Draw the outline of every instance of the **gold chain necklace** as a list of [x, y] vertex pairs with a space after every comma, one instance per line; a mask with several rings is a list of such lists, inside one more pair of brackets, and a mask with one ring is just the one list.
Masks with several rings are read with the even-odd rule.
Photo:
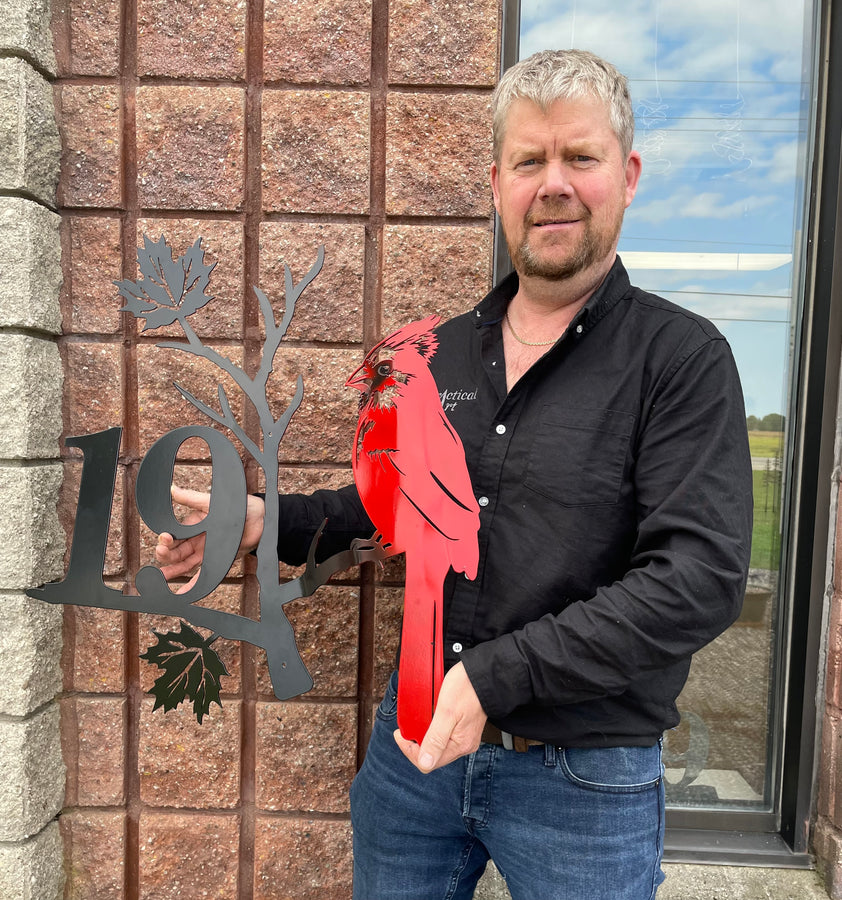
[[514, 338], [520, 343], [527, 346], [537, 347], [544, 346], [548, 346], [556, 343], [557, 338], [542, 342], [534, 342], [525, 340], [519, 336], [513, 327], [509, 317], [508, 309], [505, 314], [505, 320]]

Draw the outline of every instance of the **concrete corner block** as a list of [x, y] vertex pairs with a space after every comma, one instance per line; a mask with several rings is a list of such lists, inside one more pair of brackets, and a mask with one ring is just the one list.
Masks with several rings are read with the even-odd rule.
[[62, 809], [65, 787], [65, 771], [60, 747], [59, 708], [58, 703], [51, 703], [29, 718], [5, 718], [0, 721], [0, 771], [4, 772], [0, 784], [0, 841], [20, 841], [39, 833]]
[[484, 873], [479, 882], [476, 889], [473, 900], [511, 900], [511, 896], [503, 878], [493, 863], [489, 862]]
[[19, 57], [0, 58], [0, 189], [25, 192], [48, 204], [54, 204], [60, 165], [60, 139], [56, 121], [52, 87], [30, 64]]
[[0, 49], [25, 56], [51, 74], [55, 74], [56, 62], [53, 50], [50, 30], [51, 14], [51, 0], [0, 0]]
[[63, 561], [67, 538], [57, 516], [57, 501], [63, 473], [61, 463], [29, 466], [0, 465], [0, 507], [3, 511], [0, 521], [0, 590], [21, 590], [59, 579], [63, 572]]
[[0, 611], [4, 624], [0, 632], [0, 715], [23, 717], [28, 715], [55, 697], [62, 687], [62, 678], [60, 660], [62, 644], [62, 608], [23, 596], [0, 594]]
[[33, 838], [24, 842], [7, 844], [0, 843], [0, 897], [4, 900], [59, 900], [63, 895], [64, 880], [63, 843], [57, 822], [51, 822], [44, 830]]
[[25, 335], [0, 333], [0, 459], [46, 459], [58, 457], [62, 422], [61, 404], [62, 374], [60, 355], [56, 343]]
[[61, 316], [59, 306], [59, 293], [62, 281], [60, 233], [60, 216], [37, 203], [18, 197], [2, 197], [0, 201], [0, 327], [25, 327], [56, 334], [61, 331]]

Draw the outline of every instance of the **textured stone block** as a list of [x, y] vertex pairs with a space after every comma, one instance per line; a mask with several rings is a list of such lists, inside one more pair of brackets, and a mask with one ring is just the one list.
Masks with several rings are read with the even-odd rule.
[[245, 93], [241, 88], [213, 87], [149, 86], [137, 90], [137, 110], [138, 198], [142, 206], [155, 209], [212, 210], [238, 210], [243, 202], [245, 129], [244, 114]]
[[281, 446], [281, 458], [287, 462], [326, 462], [349, 463], [357, 416], [358, 392], [344, 386], [347, 379], [361, 363], [361, 353], [357, 351], [315, 348], [302, 349], [290, 347], [278, 353], [272, 382], [276, 407], [280, 412], [292, 399], [297, 377], [301, 375], [304, 385], [304, 399], [292, 419]]
[[[209, 360], [187, 353], [146, 344], [138, 348], [138, 392], [140, 415], [140, 449], [145, 453], [154, 441], [171, 429], [189, 424], [210, 425], [212, 421], [181, 395], [174, 385], [180, 385], [203, 402], [219, 411], [218, 388], [221, 383], [224, 387], [233, 413], [238, 422], [243, 423], [244, 395], [230, 377]], [[209, 456], [208, 447], [203, 441], [192, 440], [183, 445], [178, 458], [207, 460]], [[212, 347], [240, 368], [243, 363], [242, 349], [237, 346], [216, 346]]]
[[435, 314], [446, 320], [469, 310], [485, 296], [491, 285], [493, 237], [490, 227], [451, 227], [394, 225], [386, 227], [384, 234], [384, 262], [382, 320], [382, 331], [385, 336], [410, 321]]
[[64, 206], [101, 208], [120, 206], [122, 194], [120, 167], [120, 102], [118, 88], [108, 85], [76, 85], [64, 84], [60, 91], [60, 111], [63, 145], [61, 160], [60, 201]]
[[817, 858], [818, 869], [822, 876], [830, 898], [837, 900], [842, 894], [842, 832], [826, 819], [820, 817], [814, 826], [812, 841], [812, 848]]
[[237, 0], [221, 0], [210, 5], [200, 0], [139, 0], [137, 32], [138, 52], [138, 73], [142, 75], [199, 78], [220, 78], [240, 79], [245, 76], [245, 44], [246, 4]]
[[64, 880], [63, 849], [58, 822], [53, 822], [32, 839], [22, 843], [0, 844], [0, 897], [18, 900], [56, 900], [61, 897]]
[[0, 58], [0, 187], [5, 191], [23, 191], [48, 204], [54, 204], [60, 153], [59, 134], [55, 119], [53, 95], [51, 85], [21, 58]]
[[0, 634], [0, 714], [11, 716], [25, 716], [54, 697], [61, 688], [62, 613], [59, 608], [24, 596], [26, 595], [1, 595], [0, 602], [4, 624]]
[[[761, 868], [752, 866], [688, 864], [669, 863], [664, 865], [666, 880], [658, 891], [658, 900], [718, 900], [722, 898], [745, 900], [765, 900], [770, 897], [776, 900], [828, 900], [828, 895], [824, 890], [816, 871], [785, 868]], [[838, 900], [839, 894], [830, 894], [832, 900]]]
[[368, 82], [370, 74], [371, 17], [371, 0], [345, 0], [340, 4], [330, 0], [266, 0], [264, 30], [264, 76], [267, 81], [281, 81], [297, 83], [362, 84]]
[[[240, 223], [191, 218], [163, 219], [144, 218], [138, 221], [137, 234], [137, 246], [143, 246], [143, 234], [156, 241], [163, 235], [172, 249], [174, 258], [184, 255], [200, 237], [204, 252], [204, 264], [214, 266], [206, 294], [214, 299], [190, 316], [189, 323], [201, 338], [235, 339], [243, 337], [243, 229]], [[180, 326], [173, 324], [147, 333], [159, 338], [172, 335], [183, 338], [184, 334]], [[142, 329], [144, 320], [139, 320]], [[141, 277], [138, 272], [133, 278]]]
[[125, 799], [123, 759], [126, 727], [127, 703], [126, 699], [78, 696], [66, 698], [61, 702], [61, 726], [63, 754], [67, 768], [66, 805], [71, 806], [114, 806], [122, 804]]
[[11, 718], [0, 720], [0, 765], [4, 774], [0, 782], [0, 841], [19, 841], [40, 832], [62, 807], [65, 772], [59, 743], [59, 710], [57, 704], [49, 704], [29, 718]]
[[[835, 552], [834, 556], [835, 560], [842, 560], [842, 503], [838, 503], [835, 533]], [[836, 565], [834, 568], [834, 586], [838, 594], [840, 595], [839, 602], [842, 603], [842, 565]]]
[[64, 534], [59, 524], [56, 509], [61, 473], [61, 465], [13, 466], [0, 466], [0, 507], [4, 511], [0, 521], [0, 589], [22, 590], [60, 577], [65, 543]]
[[293, 223], [263, 223], [260, 230], [260, 287], [267, 295], [275, 310], [276, 320], [280, 321], [285, 310], [284, 283], [284, 265], [289, 266], [295, 284], [300, 281], [316, 261], [319, 246], [325, 246], [324, 263], [319, 274], [299, 298], [294, 317], [287, 333], [289, 339], [338, 342], [361, 341], [363, 313], [364, 227], [355, 225]]
[[238, 896], [239, 856], [239, 817], [229, 815], [175, 814], [146, 812], [140, 818], [140, 863], [139, 900], [184, 900], [195, 897], [234, 898]]
[[166, 713], [159, 709], [153, 712], [154, 700], [145, 697], [142, 703], [139, 742], [140, 797], [149, 806], [164, 807], [213, 809], [236, 807], [240, 798], [240, 701], [226, 700], [221, 709], [214, 704], [200, 726], [197, 722], [190, 703], [186, 702]]
[[[285, 606], [284, 610], [292, 625], [296, 636], [296, 644], [302, 659], [314, 681], [313, 696], [355, 698], [356, 693], [359, 604], [358, 588], [327, 585], [321, 588], [313, 596], [293, 601]], [[258, 670], [258, 691], [271, 696], [273, 690], [265, 661], [265, 653], [260, 651], [261, 664]]]
[[0, 326], [13, 326], [35, 329], [55, 334], [59, 333], [61, 327], [58, 300], [62, 279], [59, 228], [60, 217], [39, 204], [18, 197], [2, 197], [0, 201]]
[[0, 333], [0, 429], [0, 458], [10, 459], [37, 458], [53, 458], [58, 456], [58, 443], [62, 425], [61, 406], [62, 373], [58, 348], [54, 343], [25, 335]]
[[842, 713], [842, 596], [836, 591], [831, 597], [828, 629], [827, 636], [827, 672], [825, 688], [826, 701]]
[[0, 0], [0, 48], [33, 59], [44, 69], [52, 73], [56, 71], [56, 64], [50, 31], [51, 5], [49, 0]]
[[395, 215], [489, 216], [493, 208], [488, 170], [491, 162], [490, 109], [488, 98], [482, 95], [400, 94], [394, 93], [389, 96], [387, 112], [387, 180], [386, 189], [387, 213]]
[[92, 434], [121, 424], [123, 403], [122, 368], [119, 343], [67, 342], [63, 346], [65, 377], [65, 397], [66, 434], [72, 436]]
[[474, 894], [472, 900], [511, 900], [511, 896], [507, 888], [506, 882], [493, 863], [489, 861], [485, 870], [478, 883]]
[[374, 686], [373, 695], [377, 703], [382, 699], [391, 674], [395, 667], [401, 630], [403, 607], [403, 589], [377, 586], [375, 598], [375, 628], [374, 645], [376, 653], [374, 671]]
[[370, 98], [367, 93], [318, 90], [306, 91], [266, 90], [263, 95], [262, 119], [263, 129], [263, 204], [266, 211], [366, 214], [369, 207]]
[[255, 838], [254, 900], [277, 900], [281, 897], [291, 900], [350, 900], [352, 879], [351, 827], [349, 822], [318, 820], [258, 817], [256, 825]]
[[121, 321], [120, 308], [125, 304], [113, 282], [121, 278], [121, 247], [120, 220], [116, 218], [67, 216], [64, 223], [67, 239], [64, 263], [65, 273], [61, 295], [63, 328], [66, 333], [83, 334], [116, 334], [120, 332]]
[[53, 27], [58, 65], [61, 74], [97, 76], [116, 76], [119, 72], [120, 34], [120, 0], [60, 0], [54, 13]]
[[349, 809], [348, 791], [356, 770], [356, 705], [291, 702], [287, 703], [257, 703], [256, 798], [257, 807], [268, 810], [295, 810], [342, 813]]
[[822, 748], [819, 775], [819, 788], [817, 804], [818, 814], [828, 817], [838, 828], [842, 823], [842, 784], [837, 776], [842, 762], [842, 721], [838, 715], [825, 715], [822, 732]]
[[[125, 613], [119, 611], [69, 605], [64, 612], [68, 620], [67, 631], [70, 637], [65, 643], [65, 661], [63, 666], [68, 689], [96, 693], [117, 693], [125, 689]], [[118, 584], [108, 584], [112, 587], [119, 588]]]
[[389, 4], [389, 83], [426, 84], [450, 84], [494, 86], [498, 71], [498, 0], [472, 0], [466, 4], [424, 0], [395, 0]]
[[65, 900], [120, 900], [124, 897], [125, 875], [125, 814], [120, 812], [84, 811], [75, 811], [63, 814], [59, 823], [64, 838], [67, 879]]

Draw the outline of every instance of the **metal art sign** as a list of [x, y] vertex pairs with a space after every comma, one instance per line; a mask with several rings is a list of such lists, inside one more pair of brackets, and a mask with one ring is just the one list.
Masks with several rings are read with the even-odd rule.
[[443, 677], [443, 582], [450, 568], [475, 579], [478, 565], [479, 507], [473, 493], [461, 440], [447, 419], [428, 363], [439, 343], [433, 330], [439, 318], [432, 316], [404, 327], [376, 345], [346, 384], [362, 391], [352, 462], [356, 484], [368, 514], [379, 531], [379, 539], [393, 551], [406, 553], [406, 577], [398, 688], [398, 724], [403, 737], [421, 743], [432, 718]]
[[[226, 669], [212, 645], [220, 637], [248, 642], [265, 649], [273, 688], [280, 700], [308, 691], [314, 684], [298, 652], [292, 627], [283, 612], [285, 603], [311, 594], [337, 572], [366, 561], [382, 561], [386, 552], [378, 541], [359, 543], [317, 565], [314, 554], [324, 523], [312, 542], [305, 572], [293, 581], [281, 583], [277, 548], [279, 452], [282, 438], [305, 393], [300, 375], [293, 398], [280, 417], [273, 413], [266, 392], [273, 361], [293, 317], [297, 300], [321, 270], [325, 248], [319, 248], [317, 260], [301, 280], [295, 284], [289, 267], [285, 266], [285, 312], [279, 324], [267, 296], [255, 286], [266, 334], [260, 365], [254, 378], [200, 339], [187, 319], [214, 298], [207, 292], [212, 266], [205, 265], [200, 237], [182, 258], [175, 259], [163, 236], [156, 242], [145, 236], [137, 254], [141, 279], [115, 282], [127, 305], [122, 309], [145, 321], [143, 332], [178, 323], [187, 341], [166, 341], [156, 346], [204, 358], [233, 379], [258, 414], [262, 438], [255, 442], [235, 416], [223, 385], [218, 384], [218, 408], [208, 405], [179, 384], [174, 385], [184, 398], [212, 421], [228, 429], [263, 470], [267, 487], [265, 525], [257, 550], [257, 575], [260, 591], [260, 615], [258, 620], [196, 604], [219, 586], [236, 558], [245, 522], [247, 495], [244, 471], [238, 450], [223, 433], [209, 426], [186, 426], [169, 431], [152, 446], [138, 469], [135, 495], [138, 513], [153, 533], [168, 532], [178, 539], [206, 533], [205, 554], [197, 579], [185, 593], [173, 594], [157, 566], [144, 566], [135, 575], [136, 594], [126, 594], [103, 583], [103, 571], [122, 429], [66, 438], [65, 445], [81, 449], [84, 460], [68, 568], [63, 580], [26, 591], [29, 596], [56, 604], [70, 604], [182, 617], [179, 632], [156, 633], [157, 643], [140, 656], [163, 670], [151, 691], [165, 712], [189, 698], [199, 723], [214, 702], [220, 705], [220, 679]], [[213, 466], [209, 511], [200, 523], [184, 526], [174, 515], [170, 490], [179, 446], [192, 437], [206, 442]], [[190, 624], [210, 631], [208, 637], [194, 630]]]

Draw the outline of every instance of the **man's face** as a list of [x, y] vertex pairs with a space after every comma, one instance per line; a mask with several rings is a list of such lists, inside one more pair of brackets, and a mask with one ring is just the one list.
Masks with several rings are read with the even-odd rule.
[[633, 200], [640, 174], [640, 156], [633, 151], [626, 160], [609, 121], [607, 109], [598, 99], [557, 100], [545, 113], [531, 101], [519, 98], [510, 105], [499, 160], [492, 165], [491, 178], [494, 200], [516, 271], [523, 277], [532, 276], [558, 281], [591, 270], [600, 281], [613, 262], [624, 211]]

